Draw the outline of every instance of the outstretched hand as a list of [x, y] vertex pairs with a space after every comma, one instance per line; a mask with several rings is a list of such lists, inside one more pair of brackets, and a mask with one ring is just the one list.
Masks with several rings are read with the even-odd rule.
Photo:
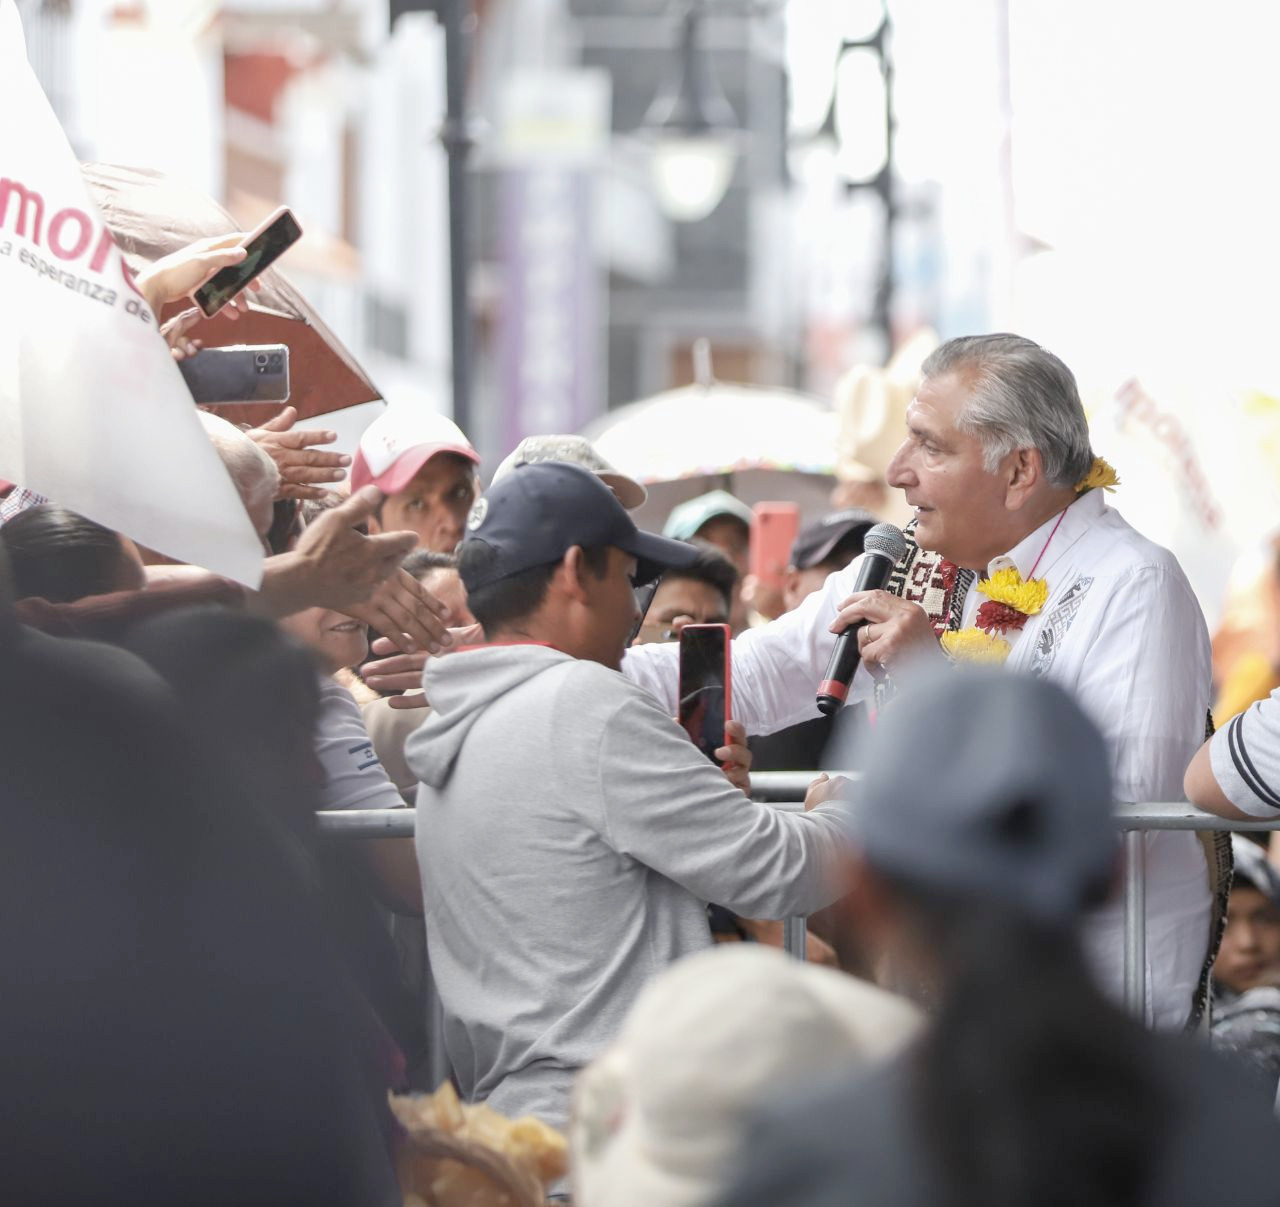
[[389, 639], [397, 648], [407, 654], [423, 650], [432, 654], [440, 653], [453, 642], [447, 627], [449, 609], [412, 576], [397, 566], [386, 579], [376, 586], [367, 601], [346, 610], [348, 614], [362, 620]]
[[369, 602], [380, 585], [399, 570], [399, 562], [416, 546], [416, 533], [398, 532], [363, 535], [356, 527], [367, 520], [382, 500], [382, 493], [375, 487], [364, 487], [339, 506], [324, 512], [303, 530], [294, 552], [301, 568], [299, 592], [307, 593], [299, 607], [320, 606], [355, 615], [359, 607]]
[[288, 406], [270, 420], [246, 433], [275, 463], [281, 478], [276, 498], [316, 499], [325, 497], [327, 492], [321, 484], [331, 484], [344, 480], [351, 458], [344, 454], [320, 450], [315, 446], [334, 443], [337, 439], [336, 432], [326, 429], [294, 429], [298, 416], [296, 408]]
[[191, 307], [181, 312], [161, 325], [159, 331], [169, 345], [174, 361], [180, 361], [196, 354], [203, 346], [203, 340], [196, 338], [187, 338], [186, 333], [205, 317], [198, 307]]
[[[368, 686], [378, 692], [401, 692], [406, 694], [388, 697], [389, 706], [396, 710], [426, 707], [428, 702], [421, 689], [424, 669], [430, 653], [424, 650], [412, 653], [397, 653], [400, 647], [386, 638], [378, 638], [371, 644], [371, 651], [376, 657], [359, 668], [361, 677]], [[484, 641], [483, 630], [477, 625], [448, 629], [449, 645], [445, 652]]]
[[843, 776], [832, 777], [825, 773], [820, 773], [810, 784], [805, 796], [803, 804], [804, 811], [809, 811], [821, 804], [838, 799], [847, 799], [852, 785], [850, 780]]

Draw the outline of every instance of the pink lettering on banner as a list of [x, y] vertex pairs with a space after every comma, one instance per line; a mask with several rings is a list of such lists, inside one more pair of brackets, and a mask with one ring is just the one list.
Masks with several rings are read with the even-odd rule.
[[116, 246], [115, 242], [109, 230], [104, 226], [100, 234], [98, 242], [89, 264], [90, 271], [101, 274], [110, 251]]
[[[0, 177], [0, 231], [9, 228], [21, 238], [29, 239], [37, 248], [47, 245], [52, 254], [62, 261], [81, 260], [93, 242], [97, 224], [91, 215], [76, 207], [66, 207], [53, 214], [45, 227], [46, 202], [41, 192], [8, 177]], [[98, 235], [88, 267], [95, 274], [103, 275], [111, 251], [118, 248], [110, 231], [104, 225]], [[125, 283], [136, 296], [145, 300], [145, 295], [137, 288], [135, 275], [120, 254], [119, 258], [120, 272]], [[140, 315], [149, 320], [149, 316], [139, 311]]]
[[[53, 254], [64, 261], [78, 259], [88, 247], [93, 235], [93, 226], [87, 214], [77, 209], [67, 208], [58, 212], [49, 224], [48, 233], [48, 245]], [[79, 237], [69, 250], [62, 246], [61, 234], [69, 220], [74, 220], [80, 227]]]
[[1159, 411], [1157, 405], [1137, 380], [1130, 379], [1118, 391], [1116, 398], [1122, 421], [1128, 417], [1146, 427], [1154, 438], [1172, 454], [1175, 467], [1180, 471], [1183, 487], [1206, 529], [1214, 530], [1221, 526], [1223, 518], [1186, 430], [1176, 416]]
[[[39, 246], [44, 216], [44, 200], [41, 194], [7, 178], [0, 178], [0, 229], [8, 223], [11, 199], [17, 199], [16, 218], [13, 229], [20, 237], [29, 238]], [[28, 233], [28, 220], [31, 210], [35, 212], [31, 234]]]

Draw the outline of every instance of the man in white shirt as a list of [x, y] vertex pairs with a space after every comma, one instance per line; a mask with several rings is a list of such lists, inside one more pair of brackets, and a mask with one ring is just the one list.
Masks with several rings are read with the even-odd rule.
[[[797, 610], [733, 642], [735, 711], [750, 733], [770, 732], [816, 715], [814, 696], [830, 655], [833, 631], [865, 619], [859, 638], [863, 661], [849, 699], [883, 696], [893, 670], [915, 661], [977, 653], [1064, 686], [1099, 726], [1110, 744], [1118, 800], [1161, 801], [1180, 799], [1184, 771], [1204, 737], [1211, 682], [1208, 630], [1186, 579], [1172, 554], [1137, 534], [1104, 500], [1075, 380], [1061, 360], [1027, 340], [1009, 334], [949, 340], [924, 363], [922, 383], [907, 412], [907, 436], [886, 474], [915, 510], [914, 546], [886, 590], [851, 596], [857, 563], [835, 574]], [[1189, 1021], [1210, 945], [1211, 899], [1206, 861], [1198, 839], [1189, 833], [1151, 832], [1146, 836], [1148, 1020], [1172, 1028]], [[1094, 916], [1087, 942], [1102, 981], [1118, 995], [1122, 979], [1122, 908], [1119, 900]], [[675, 710], [675, 652], [657, 645], [630, 650], [623, 670]]]

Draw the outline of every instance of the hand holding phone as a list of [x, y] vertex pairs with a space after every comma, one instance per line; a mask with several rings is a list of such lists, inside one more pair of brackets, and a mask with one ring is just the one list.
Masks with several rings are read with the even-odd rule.
[[680, 634], [679, 722], [699, 749], [715, 763], [715, 750], [727, 745], [725, 724], [731, 716], [731, 633], [728, 624], [687, 625]]
[[204, 314], [211, 318], [301, 237], [302, 231], [295, 217], [286, 206], [275, 211], [242, 242], [246, 255], [240, 263], [223, 268], [192, 295]]

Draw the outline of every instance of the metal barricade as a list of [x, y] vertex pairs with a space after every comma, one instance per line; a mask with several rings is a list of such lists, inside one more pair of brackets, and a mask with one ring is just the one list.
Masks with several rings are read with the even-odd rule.
[[[1266, 821], [1238, 821], [1219, 818], [1186, 802], [1118, 804], [1113, 815], [1124, 844], [1124, 986], [1126, 1006], [1138, 1017], [1145, 1017], [1147, 1005], [1146, 964], [1146, 887], [1145, 832], [1163, 830], [1200, 831], [1267, 831], [1280, 829], [1280, 818]], [[317, 814], [321, 832], [348, 838], [380, 838], [413, 836], [415, 813], [414, 808], [381, 810], [329, 811]], [[758, 772], [752, 775], [752, 798], [784, 808], [802, 801], [815, 772]], [[806, 918], [788, 918], [784, 925], [784, 947], [797, 958], [805, 959]], [[853, 780], [858, 776], [840, 773]]]

